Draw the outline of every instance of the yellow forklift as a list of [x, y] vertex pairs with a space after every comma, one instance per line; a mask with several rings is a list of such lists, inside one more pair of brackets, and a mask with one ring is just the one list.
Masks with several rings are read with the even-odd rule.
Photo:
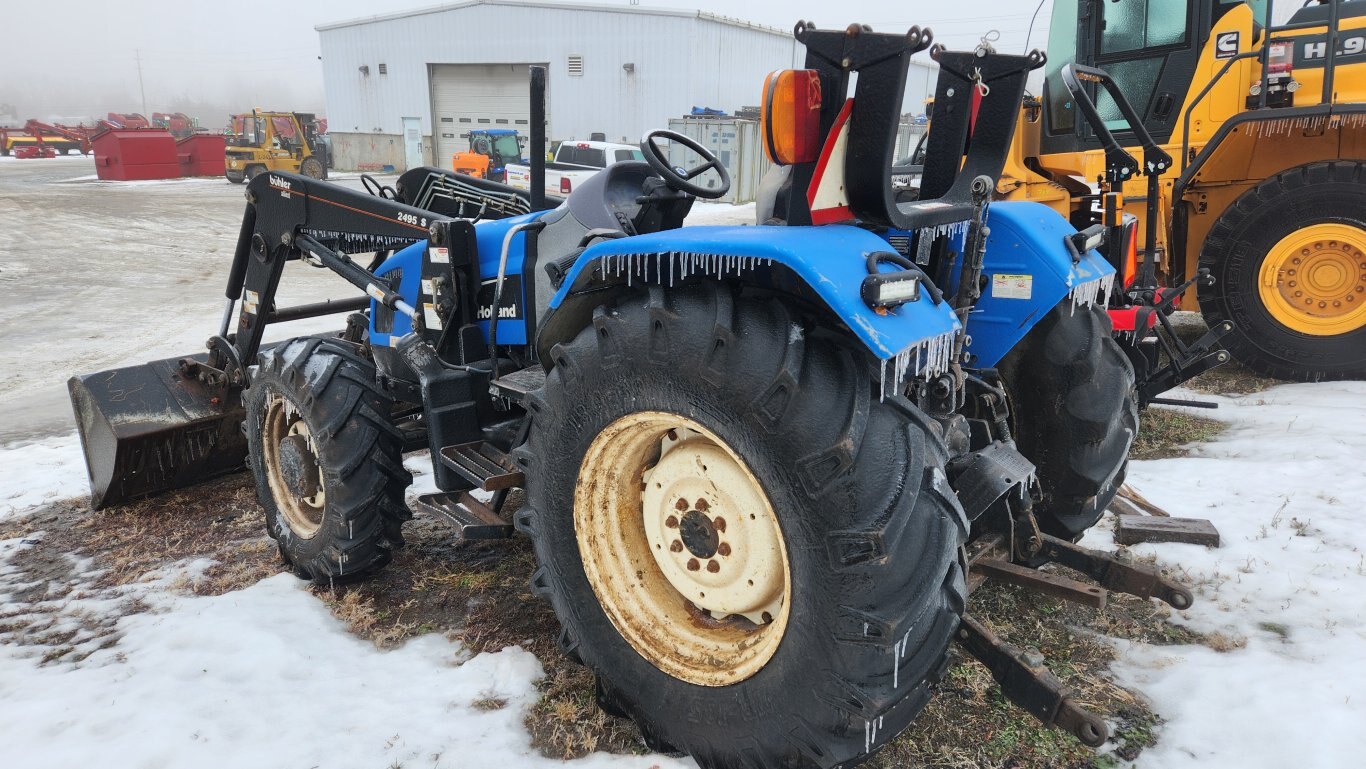
[[[1129, 247], [1112, 249], [1125, 286], [1120, 302], [1139, 306], [1161, 301], [1195, 303], [1229, 352], [1247, 367], [1269, 376], [1302, 381], [1366, 378], [1366, 2], [1359, 0], [1310, 0], [1277, 26], [1271, 0], [1056, 0], [1053, 7], [1045, 82], [1040, 99], [1027, 100], [1008, 166], [996, 189], [1000, 198], [1044, 202], [1070, 217], [1074, 224], [1128, 225]], [[1144, 231], [1151, 255], [1135, 265], [1134, 239]], [[1110, 89], [1121, 92], [1134, 107], [1130, 121]], [[1144, 158], [1125, 172], [1117, 153]], [[1150, 258], [1154, 286], [1133, 285], [1143, 279]]]
[[225, 175], [229, 182], [244, 183], [267, 171], [286, 171], [317, 179], [326, 179], [330, 161], [328, 149], [319, 122], [314, 114], [291, 112], [254, 112], [232, 115], [226, 139]]

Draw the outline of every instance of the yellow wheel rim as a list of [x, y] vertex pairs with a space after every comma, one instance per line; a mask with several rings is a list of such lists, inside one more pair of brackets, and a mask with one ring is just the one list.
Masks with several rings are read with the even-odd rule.
[[666, 674], [699, 686], [725, 686], [747, 679], [763, 668], [779, 647], [790, 615], [792, 578], [781, 527], [765, 492], [744, 461], [722, 439], [693, 420], [666, 412], [640, 412], [617, 419], [596, 437], [582, 461], [574, 503], [574, 521], [580, 555], [589, 584], [615, 628], [639, 654]]
[[1264, 306], [1277, 321], [1294, 331], [1315, 336], [1334, 336], [1344, 334], [1366, 326], [1366, 232], [1357, 226], [1335, 223], [1323, 223], [1303, 228], [1285, 237], [1272, 248], [1263, 262], [1259, 277], [1259, 294]]

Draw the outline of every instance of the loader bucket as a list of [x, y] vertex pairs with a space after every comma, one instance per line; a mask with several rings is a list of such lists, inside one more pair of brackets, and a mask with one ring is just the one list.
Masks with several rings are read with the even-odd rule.
[[[245, 415], [237, 395], [223, 399], [220, 391], [181, 376], [178, 357], [70, 378], [68, 385], [85, 456], [91, 487], [91, 508], [99, 509], [168, 490], [192, 486], [211, 477], [239, 470], [245, 465], [246, 445], [241, 426]], [[203, 362], [204, 354], [193, 358]]]

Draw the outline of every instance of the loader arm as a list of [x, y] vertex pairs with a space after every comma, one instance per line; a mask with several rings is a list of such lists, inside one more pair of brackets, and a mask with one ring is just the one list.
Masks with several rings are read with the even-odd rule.
[[[234, 385], [245, 385], [245, 371], [239, 368], [250, 365], [259, 351], [262, 335], [276, 310], [274, 299], [284, 265], [309, 251], [311, 260], [318, 261], [378, 300], [388, 291], [386, 283], [352, 262], [344, 254], [400, 248], [430, 237], [433, 223], [445, 220], [424, 209], [292, 173], [274, 172], [260, 175], [249, 184], [246, 195], [248, 202], [225, 292], [227, 302], [220, 337], [232, 343], [233, 355], [211, 357], [210, 365], [222, 371]], [[240, 299], [234, 337], [228, 338], [230, 318]]]

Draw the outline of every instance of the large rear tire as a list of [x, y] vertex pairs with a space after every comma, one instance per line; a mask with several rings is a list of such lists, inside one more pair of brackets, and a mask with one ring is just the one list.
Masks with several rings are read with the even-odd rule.
[[412, 475], [402, 466], [402, 435], [385, 416], [391, 412], [392, 400], [377, 384], [373, 364], [356, 354], [355, 348], [338, 340], [300, 337], [260, 353], [258, 369], [244, 395], [249, 466], [255, 476], [258, 500], [264, 509], [268, 534], [277, 541], [281, 555], [299, 577], [323, 584], [362, 578], [385, 566], [402, 542], [401, 525], [412, 516], [403, 499]]
[[1199, 289], [1199, 305], [1210, 326], [1229, 319], [1235, 328], [1221, 341], [1239, 362], [1262, 375], [1300, 381], [1315, 381], [1366, 378], [1366, 162], [1339, 161], [1309, 164], [1277, 174], [1240, 196], [1219, 218], [1206, 239], [1199, 265], [1209, 269], [1216, 283]]
[[737, 299], [726, 287], [696, 286], [668, 291], [657, 287], [595, 311], [592, 323], [568, 343], [555, 346], [545, 388], [532, 396], [530, 437], [514, 454], [528, 475], [528, 504], [515, 516], [518, 527], [532, 538], [539, 562], [532, 589], [551, 602], [562, 624], [561, 646], [598, 674], [604, 704], [635, 719], [650, 745], [687, 751], [704, 767], [827, 767], [856, 765], [912, 722], [947, 666], [947, 648], [964, 609], [965, 589], [959, 551], [968, 523], [944, 475], [945, 450], [931, 422], [903, 397], [878, 402], [873, 371], [861, 353], [829, 334], [811, 331], [781, 299]]
[[1109, 317], [1101, 307], [1076, 308], [1066, 299], [1037, 324], [997, 367], [1010, 402], [1014, 438], [1021, 453], [1036, 465], [1041, 498], [1033, 512], [1045, 533], [1074, 540], [1099, 520], [1125, 478], [1129, 451], [1138, 429], [1137, 403], [1133, 365], [1112, 337]]

